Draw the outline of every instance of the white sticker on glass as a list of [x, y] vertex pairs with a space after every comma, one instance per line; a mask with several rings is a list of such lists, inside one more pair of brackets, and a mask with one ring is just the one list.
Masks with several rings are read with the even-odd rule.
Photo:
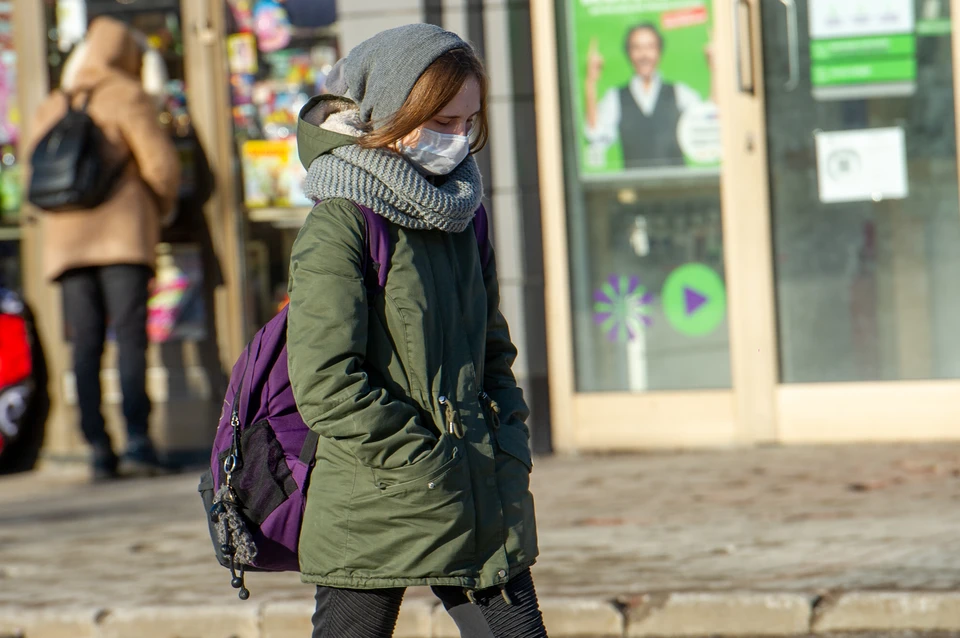
[[819, 192], [820, 200], [825, 203], [835, 203], [865, 201], [880, 201], [890, 199], [905, 199], [909, 193], [906, 155], [905, 134], [903, 128], [891, 127], [848, 131], [820, 132], [815, 135], [817, 156]]

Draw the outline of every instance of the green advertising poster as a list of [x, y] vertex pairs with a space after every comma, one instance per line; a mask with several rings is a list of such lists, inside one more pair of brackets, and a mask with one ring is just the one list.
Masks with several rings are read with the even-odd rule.
[[719, 119], [712, 88], [711, 53], [712, 17], [710, 0], [570, 0], [571, 87], [579, 146], [580, 167], [583, 174], [604, 175], [688, 167], [717, 167], [720, 160]]

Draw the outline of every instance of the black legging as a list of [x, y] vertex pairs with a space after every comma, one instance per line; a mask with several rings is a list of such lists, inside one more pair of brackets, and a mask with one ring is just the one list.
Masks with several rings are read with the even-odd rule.
[[[496, 587], [474, 593], [475, 604], [470, 603], [463, 589], [455, 587], [433, 587], [433, 591], [457, 625], [463, 638], [547, 638], [532, 577], [528, 569], [509, 581], [504, 592]], [[405, 588], [363, 590], [317, 587], [317, 605], [313, 620], [313, 638], [392, 638]]]

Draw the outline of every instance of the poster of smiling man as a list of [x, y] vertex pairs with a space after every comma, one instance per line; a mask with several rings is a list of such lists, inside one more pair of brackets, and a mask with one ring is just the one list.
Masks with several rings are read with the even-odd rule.
[[714, 98], [711, 47], [712, 20], [710, 0], [570, 0], [574, 100], [582, 173], [605, 174], [648, 171], [652, 169], [718, 166], [720, 157], [719, 119]]

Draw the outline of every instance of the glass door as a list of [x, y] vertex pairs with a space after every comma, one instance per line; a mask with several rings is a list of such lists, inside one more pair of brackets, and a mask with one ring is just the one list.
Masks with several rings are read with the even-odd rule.
[[728, 51], [717, 51], [717, 23], [726, 3], [710, 0], [624, 0], [613, 4], [579, 0], [556, 0], [559, 21], [558, 64], [565, 215], [544, 224], [564, 224], [566, 244], [549, 247], [550, 270], [570, 273], [563, 288], [547, 294], [563, 296], [557, 309], [570, 320], [570, 332], [557, 338], [571, 339], [570, 358], [559, 364], [570, 370], [568, 386], [555, 383], [552, 392], [568, 404], [555, 406], [553, 418], [570, 422], [574, 441], [554, 437], [561, 447], [598, 448], [674, 445], [683, 440], [703, 445], [736, 440], [728, 292], [727, 221], [721, 201], [722, 174], [728, 170], [721, 142], [723, 110], [717, 103], [718, 58], [729, 58]]
[[720, 203], [720, 129], [713, 85], [713, 3], [708, 0], [658, 3], [626, 2], [615, 12], [583, 0], [565, 2], [568, 26], [567, 167], [568, 224], [571, 230], [570, 263], [575, 339], [576, 391], [583, 393], [688, 391], [731, 388], [723, 242]]
[[[954, 46], [950, 0], [761, 0], [760, 7], [779, 375], [778, 404], [780, 437], [787, 440], [862, 439], [949, 435], [960, 387], [960, 333], [956, 329], [960, 303], [960, 227], [956, 130]], [[923, 423], [912, 424], [918, 404], [925, 414]]]

